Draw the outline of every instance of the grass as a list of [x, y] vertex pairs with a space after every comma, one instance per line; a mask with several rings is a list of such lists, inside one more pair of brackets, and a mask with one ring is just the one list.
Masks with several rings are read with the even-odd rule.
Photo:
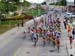
[[26, 12], [28, 15], [37, 16], [41, 15], [44, 11], [40, 9], [34, 9], [30, 10], [26, 11]]
[[21, 22], [20, 20], [12, 20], [10, 21], [2, 21], [0, 25], [10, 25], [8, 24], [13, 25], [14, 25]]
[[7, 31], [8, 30], [12, 29], [14, 26], [12, 25], [0, 25], [0, 34], [1, 34]]
[[[17, 24], [23, 22], [20, 20], [13, 20], [9, 21], [4, 21], [0, 22], [0, 34], [1, 34], [15, 27], [16, 25]], [[27, 19], [23, 21], [25, 21], [25, 22], [29, 20]]]

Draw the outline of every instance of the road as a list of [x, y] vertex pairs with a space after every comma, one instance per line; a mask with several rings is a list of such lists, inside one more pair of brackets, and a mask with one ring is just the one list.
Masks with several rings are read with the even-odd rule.
[[[34, 47], [33, 44], [35, 44], [28, 39], [30, 38], [26, 38], [24, 42], [22, 47], [19, 48], [16, 52], [15, 56], [68, 56], [68, 51], [66, 45], [66, 41], [68, 38], [67, 37], [67, 33], [65, 29], [64, 30], [63, 21], [63, 15], [61, 18], [62, 23], [61, 24], [62, 31], [61, 40], [60, 52], [58, 54], [56, 46], [55, 48], [54, 48], [51, 43], [50, 45], [48, 44], [47, 43], [45, 47], [43, 47], [41, 39], [42, 40], [40, 37], [39, 40], [37, 44], [37, 47]], [[53, 50], [53, 52], [50, 51]]]
[[8, 43], [6, 44], [0, 48], [0, 56], [13, 56], [13, 54], [21, 45], [22, 47], [23, 39], [24, 35], [20, 33], [20, 35], [14, 35], [16, 36], [11, 35], [12, 37], [7, 38], [9, 39], [5, 39], [5, 43], [6, 42]]
[[[30, 41], [29, 37], [28, 35], [26, 39], [23, 39], [24, 35], [23, 32], [14, 36], [12, 34], [12, 37], [9, 37], [9, 41], [10, 39], [9, 43], [7, 39], [6, 43], [7, 41], [7, 44], [6, 44], [0, 48], [0, 56], [67, 56], [68, 55], [66, 47], [66, 42], [67, 38], [66, 34], [67, 36], [66, 31], [63, 27], [63, 16], [61, 16], [62, 25], [61, 23], [62, 28], [62, 32], [61, 43], [60, 51], [58, 54], [57, 49], [58, 48], [54, 48], [51, 43], [50, 45], [47, 44], [44, 48], [42, 45], [41, 38], [39, 38], [39, 40], [37, 44], [37, 47], [34, 47], [33, 45], [34, 43]], [[53, 50], [53, 52], [50, 51]], [[63, 15], [63, 14], [62, 13], [62, 15]], [[65, 36], [65, 37], [64, 38], [64, 36]]]

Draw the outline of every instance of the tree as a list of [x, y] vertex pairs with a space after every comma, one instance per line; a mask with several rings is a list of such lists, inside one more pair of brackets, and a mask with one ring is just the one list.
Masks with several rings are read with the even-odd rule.
[[17, 3], [16, 4], [20, 3], [19, 2], [19, 0], [11, 0]]
[[50, 3], [50, 5], [54, 5], [65, 6], [67, 5], [67, 1], [65, 0], [60, 0], [59, 2], [55, 3]]
[[9, 0], [7, 1], [16, 2], [16, 3], [20, 1], [18, 0]]
[[29, 7], [31, 5], [28, 1], [24, 1], [23, 4], [24, 7]]
[[17, 6], [12, 3], [9, 3], [9, 1], [5, 2], [7, 1], [2, 0], [2, 2], [0, 2], [0, 11], [3, 13], [8, 13], [10, 11], [15, 11], [17, 8]]
[[64, 0], [61, 0], [61, 5], [66, 6], [67, 5], [67, 1], [66, 0], [62, 1]]

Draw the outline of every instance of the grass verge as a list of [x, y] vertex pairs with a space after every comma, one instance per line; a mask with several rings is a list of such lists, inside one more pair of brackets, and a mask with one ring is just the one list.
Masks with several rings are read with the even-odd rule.
[[[17, 26], [15, 25], [19, 23], [19, 24], [23, 21], [21, 20], [12, 20], [10, 21], [4, 21], [0, 22], [0, 34], [1, 34]], [[25, 19], [24, 22], [28, 21], [28, 19]]]

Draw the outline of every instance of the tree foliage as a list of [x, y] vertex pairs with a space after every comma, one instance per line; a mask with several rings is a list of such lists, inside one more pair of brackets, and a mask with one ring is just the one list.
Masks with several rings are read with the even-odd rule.
[[17, 9], [16, 5], [15, 5], [11, 3], [11, 4], [7, 2], [7, 3], [4, 2], [0, 2], [0, 10], [3, 14], [4, 13], [11, 11], [15, 11]]
[[24, 0], [23, 6], [28, 7], [31, 5], [29, 2], [25, 1]]
[[64, 0], [59, 1], [61, 2], [61, 5], [66, 6], [67, 3], [66, 0], [62, 1]]
[[[26, 1], [24, 1], [22, 5], [19, 4], [22, 4], [18, 1], [20, 0], [1, 0], [0, 5], [0, 10], [2, 13], [6, 13], [10, 11], [14, 11], [18, 9], [18, 7], [22, 6], [23, 5], [25, 7], [29, 7], [30, 5], [30, 3]], [[16, 1], [16, 5], [15, 3]], [[11, 3], [10, 4], [10, 2], [11, 2]]]
[[56, 3], [52, 3], [49, 5], [57, 5], [62, 6], [66, 6], [67, 4], [66, 0], [62, 0]]

